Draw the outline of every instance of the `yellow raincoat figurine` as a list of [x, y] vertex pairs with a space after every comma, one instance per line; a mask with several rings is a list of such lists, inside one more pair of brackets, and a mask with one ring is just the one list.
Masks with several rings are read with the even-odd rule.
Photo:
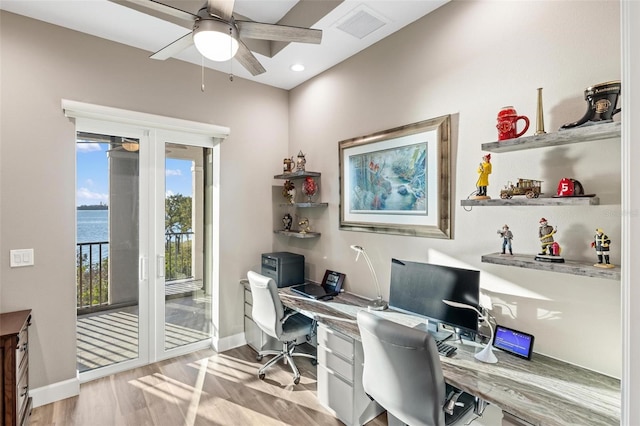
[[489, 176], [492, 172], [492, 166], [490, 162], [491, 158], [491, 154], [487, 154], [483, 156], [483, 161], [479, 165], [477, 172], [479, 176], [476, 184], [477, 190], [476, 196], [473, 198], [478, 199], [491, 199], [487, 194], [487, 187], [489, 183]]

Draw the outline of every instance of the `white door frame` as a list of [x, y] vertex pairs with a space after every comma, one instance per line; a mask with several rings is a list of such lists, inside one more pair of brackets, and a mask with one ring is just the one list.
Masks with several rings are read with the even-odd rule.
[[[211, 340], [164, 351], [164, 293], [157, 290], [164, 287], [164, 279], [158, 269], [155, 253], [164, 253], [158, 246], [157, 229], [164, 229], [164, 210], [150, 204], [152, 199], [164, 200], [164, 142], [180, 143], [211, 148], [213, 153], [211, 160], [213, 175], [213, 235], [219, 235], [220, 165], [220, 143], [229, 136], [229, 129], [221, 126], [79, 102], [63, 99], [62, 108], [66, 116], [75, 119], [76, 130], [94, 133], [124, 135], [139, 139], [142, 147], [140, 158], [140, 218], [149, 218], [146, 227], [142, 220], [139, 226], [140, 239], [139, 304], [139, 355], [137, 359], [82, 373], [79, 382], [86, 382], [115, 373], [213, 345], [215, 335]], [[215, 323], [219, 317], [219, 307], [216, 296], [219, 292], [219, 239], [214, 237], [212, 247], [212, 290], [214, 297], [211, 305], [214, 330], [218, 328]]]

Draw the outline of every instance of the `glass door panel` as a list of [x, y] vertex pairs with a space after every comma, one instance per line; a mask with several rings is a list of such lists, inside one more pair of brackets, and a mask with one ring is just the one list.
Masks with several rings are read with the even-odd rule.
[[76, 140], [77, 154], [77, 204], [76, 262], [77, 312], [77, 366], [80, 373], [121, 363], [139, 358], [140, 351], [139, 314], [139, 234], [140, 180], [139, 139], [135, 138], [84, 132], [78, 132]]
[[208, 263], [211, 258], [211, 242], [206, 230], [211, 228], [207, 223], [208, 212], [212, 189], [210, 167], [207, 160], [211, 157], [211, 148], [174, 143], [165, 143], [165, 162], [164, 235], [164, 278], [162, 282], [164, 290], [164, 352], [197, 342], [210, 341], [212, 335], [211, 318], [211, 288]]

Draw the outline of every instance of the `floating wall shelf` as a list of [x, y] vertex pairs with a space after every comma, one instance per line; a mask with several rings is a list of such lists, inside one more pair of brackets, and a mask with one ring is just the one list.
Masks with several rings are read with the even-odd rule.
[[620, 266], [609, 269], [596, 267], [591, 263], [573, 261], [567, 260], [563, 263], [559, 263], [536, 261], [534, 254], [524, 255], [502, 255], [498, 253], [483, 255], [480, 260], [484, 263], [488, 263], [539, 270], [583, 276], [601, 278], [615, 280], [620, 280]]
[[599, 197], [542, 197], [529, 199], [523, 196], [518, 196], [510, 199], [483, 199], [479, 200], [469, 199], [461, 200], [461, 206], [576, 206], [599, 205]]
[[287, 236], [290, 237], [303, 239], [320, 237], [321, 233], [314, 232], [310, 232], [302, 233], [296, 231], [274, 230], [274, 233]]
[[607, 123], [570, 129], [534, 136], [523, 137], [495, 142], [486, 143], [482, 144], [482, 150], [495, 153], [517, 151], [537, 148], [550, 147], [576, 143], [600, 140], [619, 139], [621, 135], [621, 122], [611, 122]]

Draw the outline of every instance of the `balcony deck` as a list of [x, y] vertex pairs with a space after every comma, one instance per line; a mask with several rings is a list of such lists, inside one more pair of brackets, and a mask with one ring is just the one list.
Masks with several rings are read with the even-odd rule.
[[[138, 305], [122, 307], [85, 314], [77, 314], [77, 367], [80, 372], [102, 367], [138, 357], [138, 338], [139, 334]], [[210, 336], [210, 314], [204, 311], [210, 306], [210, 295], [205, 295], [202, 289], [202, 281], [193, 280], [178, 282], [168, 282], [165, 288], [165, 350], [206, 339]]]

